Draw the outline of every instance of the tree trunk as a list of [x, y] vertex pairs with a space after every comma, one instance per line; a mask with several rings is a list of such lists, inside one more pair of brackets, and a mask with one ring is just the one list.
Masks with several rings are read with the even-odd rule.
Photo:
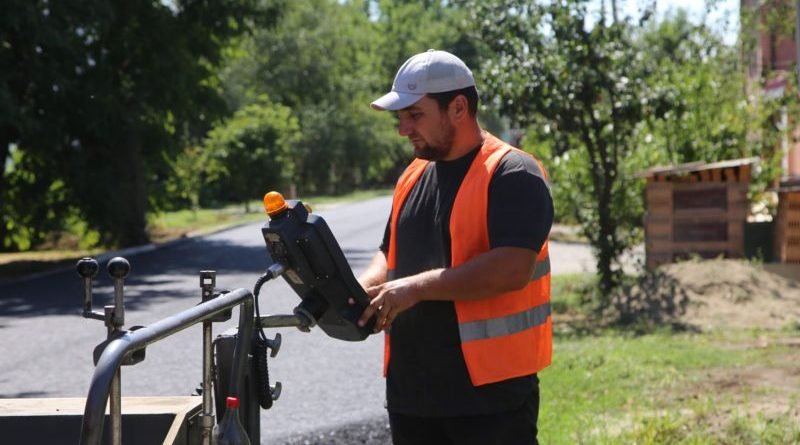
[[5, 163], [9, 153], [9, 146], [11, 139], [9, 132], [4, 130], [0, 135], [0, 251], [5, 250], [6, 242], [8, 236], [8, 232], [4, 215], [6, 215], [6, 201], [8, 190], [7, 180], [5, 174]]
[[611, 0], [612, 12], [612, 20], [615, 25], [618, 21], [617, 2], [616, 0]]
[[[143, 157], [142, 148], [137, 135], [131, 134], [124, 145], [124, 149], [117, 151], [115, 167], [119, 180], [117, 187], [120, 196], [112, 197], [115, 201], [110, 205], [113, 209], [114, 219], [111, 228], [117, 232], [112, 235], [121, 246], [131, 246], [144, 244], [148, 242], [149, 238], [146, 231], [147, 191], [145, 175], [145, 163]], [[137, 133], [134, 128], [130, 133]]]
[[615, 224], [613, 224], [611, 212], [611, 179], [608, 172], [604, 170], [601, 175], [602, 183], [596, 185], [598, 192], [598, 222], [599, 228], [597, 266], [600, 277], [600, 287], [601, 295], [605, 304], [608, 300], [611, 293], [616, 286], [616, 278], [611, 266], [615, 257], [614, 246], [614, 232]]

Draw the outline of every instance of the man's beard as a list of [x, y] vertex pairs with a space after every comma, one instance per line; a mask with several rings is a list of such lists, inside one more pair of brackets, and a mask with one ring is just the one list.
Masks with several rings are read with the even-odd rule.
[[455, 127], [448, 122], [443, 122], [442, 127], [442, 137], [434, 143], [427, 143], [420, 147], [415, 147], [415, 157], [425, 160], [432, 161], [437, 161], [445, 159], [451, 152], [454, 139]]

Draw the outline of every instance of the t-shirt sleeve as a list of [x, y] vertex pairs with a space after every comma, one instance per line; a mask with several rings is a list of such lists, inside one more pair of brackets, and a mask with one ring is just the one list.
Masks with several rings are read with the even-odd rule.
[[553, 201], [548, 185], [538, 164], [532, 157], [520, 152], [512, 151], [503, 158], [495, 171], [490, 183], [489, 192], [488, 225], [491, 248], [502, 247], [520, 247], [532, 249], [539, 252], [549, 233], [553, 222]]

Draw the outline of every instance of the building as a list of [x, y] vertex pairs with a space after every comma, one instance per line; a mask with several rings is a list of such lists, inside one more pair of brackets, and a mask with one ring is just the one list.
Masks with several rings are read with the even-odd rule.
[[[798, 53], [797, 36], [795, 32], [795, 25], [800, 14], [795, 12], [791, 0], [740, 0], [741, 30], [743, 49], [743, 57], [747, 66], [747, 92], [754, 92], [758, 85], [767, 97], [779, 97], [785, 94], [790, 85], [790, 80], [797, 75], [796, 64]], [[783, 157], [783, 178], [800, 178], [800, 126], [793, 131], [782, 142]], [[791, 124], [793, 118], [784, 114], [781, 118], [781, 125], [787, 126]]]

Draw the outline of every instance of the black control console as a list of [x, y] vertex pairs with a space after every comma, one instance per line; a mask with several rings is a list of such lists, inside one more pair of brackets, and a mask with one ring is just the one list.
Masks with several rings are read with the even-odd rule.
[[[310, 214], [301, 201], [279, 199], [276, 208], [267, 209], [271, 219], [261, 229], [268, 250], [274, 262], [279, 263], [285, 268], [283, 276], [302, 301], [294, 310], [295, 315], [308, 321], [309, 326], [318, 325], [330, 337], [351, 341], [364, 340], [374, 329], [374, 317], [365, 327], [358, 327], [357, 322], [369, 303], [369, 299], [364, 290], [355, 278], [337, 242], [324, 219], [317, 215]], [[352, 298], [355, 304], [347, 302]]]

